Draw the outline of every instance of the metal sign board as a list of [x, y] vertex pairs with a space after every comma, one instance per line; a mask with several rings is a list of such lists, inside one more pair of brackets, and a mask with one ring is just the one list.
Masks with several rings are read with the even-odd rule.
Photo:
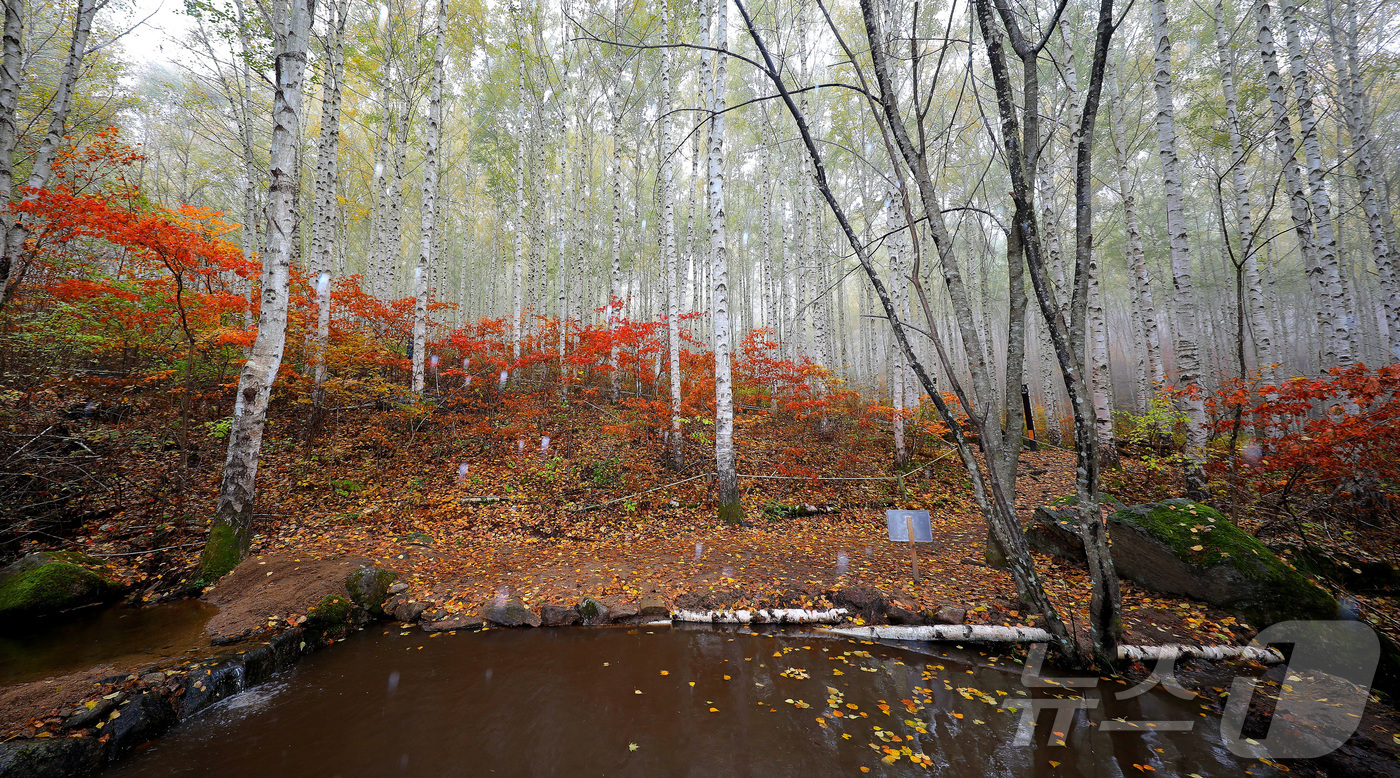
[[910, 542], [910, 527], [912, 522], [913, 542], [933, 542], [930, 516], [927, 511], [890, 509], [886, 511], [889, 539], [893, 542]]

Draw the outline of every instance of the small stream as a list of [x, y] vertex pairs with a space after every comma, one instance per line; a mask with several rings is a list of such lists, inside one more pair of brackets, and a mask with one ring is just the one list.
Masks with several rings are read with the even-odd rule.
[[[1087, 695], [1102, 698], [1096, 710], [1077, 712], [1065, 746], [1050, 746], [1052, 711], [1042, 711], [1032, 746], [1014, 745], [1020, 713], [1001, 709], [1000, 701], [1023, 692], [1019, 664], [961, 649], [929, 656], [891, 647], [790, 632], [760, 635], [747, 630], [643, 628], [499, 630], [451, 635], [373, 629], [308, 657], [286, 676], [221, 703], [108, 771], [105, 776], [243, 776], [268, 775], [369, 776], [511, 775], [780, 776], [865, 775], [935, 775], [1232, 776], [1273, 774], [1267, 766], [1235, 759], [1220, 744], [1217, 718], [1197, 700], [1182, 700], [1156, 689], [1128, 700], [1115, 700], [1116, 682], [1103, 681]], [[1195, 721], [1193, 732], [1104, 732], [1088, 723], [1111, 718]]]
[[124, 667], [142, 664], [155, 664], [209, 643], [202, 633], [204, 626], [219, 609], [195, 600], [184, 600], [147, 607], [109, 606], [50, 617], [6, 631], [0, 628], [0, 686], [19, 684], [108, 664]]

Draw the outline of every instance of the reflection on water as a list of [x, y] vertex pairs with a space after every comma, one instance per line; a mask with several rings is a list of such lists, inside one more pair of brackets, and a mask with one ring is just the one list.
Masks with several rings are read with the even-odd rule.
[[203, 627], [218, 609], [194, 599], [146, 607], [114, 606], [47, 618], [24, 626], [24, 633], [0, 634], [0, 687], [69, 673], [108, 663], [121, 666], [156, 662], [208, 643], [202, 637]]
[[[504, 630], [432, 637], [420, 632], [365, 632], [305, 660], [297, 669], [246, 703], [229, 702], [177, 730], [111, 771], [110, 776], [256, 775], [381, 776], [495, 775], [790, 776], [873, 775], [1179, 775], [1224, 776], [1272, 774], [1265, 765], [1236, 761], [1219, 745], [1218, 720], [1196, 700], [1181, 700], [1157, 690], [1120, 701], [1113, 693], [1128, 688], [1106, 680], [1086, 692], [1097, 708], [1076, 713], [1065, 747], [1050, 746], [1052, 711], [1043, 712], [1031, 746], [1014, 746], [1020, 714], [1003, 709], [1002, 701], [1025, 693], [1047, 698], [1079, 692], [1022, 688], [1019, 664], [962, 650], [927, 656], [884, 646], [806, 634], [640, 627], [636, 628]], [[1193, 732], [1101, 732], [1096, 723], [1114, 718], [1195, 721]]]

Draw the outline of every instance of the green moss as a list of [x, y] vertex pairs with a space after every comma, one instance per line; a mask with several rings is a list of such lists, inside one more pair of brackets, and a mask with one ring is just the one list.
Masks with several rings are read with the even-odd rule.
[[1139, 528], [1166, 545], [1181, 559], [1201, 568], [1227, 563], [1254, 580], [1293, 572], [1254, 537], [1238, 529], [1213, 508], [1184, 499], [1177, 498], [1158, 503], [1151, 503], [1121, 510], [1115, 514], [1115, 519], [1125, 524]]
[[352, 572], [345, 582], [346, 588], [353, 602], [376, 617], [385, 616], [382, 606], [388, 595], [388, 588], [398, 578], [398, 574], [386, 568], [375, 566], [364, 566]]
[[1247, 580], [1260, 584], [1261, 595], [1242, 601], [1237, 609], [1259, 627], [1287, 618], [1335, 618], [1337, 610], [1335, 599], [1281, 560], [1256, 538], [1233, 525], [1219, 512], [1207, 506], [1184, 499], [1177, 498], [1123, 509], [1114, 514], [1113, 521], [1137, 528], [1168, 547], [1179, 559], [1191, 566], [1202, 569], [1225, 565], [1236, 571]]
[[733, 502], [720, 503], [718, 511], [720, 520], [726, 524], [735, 525], [743, 524], [744, 514], [742, 506], [737, 500]]
[[324, 639], [341, 636], [350, 629], [355, 607], [349, 598], [338, 595], [329, 595], [307, 613], [307, 619], [303, 626], [310, 635]]
[[233, 526], [226, 522], [216, 520], [205, 546], [195, 580], [195, 584], [202, 587], [212, 584], [229, 572], [241, 562], [246, 552], [246, 545]]
[[592, 621], [597, 619], [601, 613], [605, 612], [606, 608], [596, 600], [592, 598], [585, 598], [578, 607], [578, 611], [585, 621]]
[[0, 618], [20, 618], [44, 615], [98, 602], [111, 601], [120, 595], [124, 589], [123, 585], [76, 564], [51, 558], [46, 562], [30, 566], [0, 580]]

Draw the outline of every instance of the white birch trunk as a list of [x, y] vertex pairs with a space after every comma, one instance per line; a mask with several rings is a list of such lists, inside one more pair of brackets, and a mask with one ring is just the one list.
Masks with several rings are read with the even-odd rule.
[[1281, 7], [1291, 65], [1291, 73], [1306, 165], [1318, 266], [1324, 292], [1322, 302], [1330, 325], [1324, 330], [1328, 348], [1337, 365], [1349, 365], [1353, 360], [1353, 330], [1356, 319], [1344, 287], [1330, 200], [1325, 181], [1325, 170], [1318, 139], [1317, 122], [1312, 102], [1312, 89], [1302, 42], [1297, 8], [1294, 0], [1284, 0]]
[[1179, 387], [1187, 391], [1180, 403], [1187, 418], [1186, 473], [1189, 493], [1202, 494], [1205, 488], [1203, 468], [1207, 435], [1204, 401], [1200, 392], [1201, 370], [1196, 331], [1196, 305], [1179, 166], [1174, 118], [1170, 31], [1168, 27], [1166, 0], [1152, 0], [1151, 8], [1155, 41], [1154, 84], [1157, 106], [1156, 124], [1167, 211], [1167, 228], [1175, 293], [1173, 301], [1174, 325], [1174, 347]]
[[311, 270], [315, 277], [316, 311], [316, 324], [308, 351], [313, 383], [312, 432], [319, 423], [325, 396], [325, 383], [327, 376], [326, 354], [329, 332], [331, 294], [335, 246], [335, 223], [338, 207], [336, 192], [340, 135], [339, 127], [344, 71], [344, 33], [349, 7], [349, 0], [336, 0], [328, 4], [327, 40], [328, 44], [326, 73], [324, 77], [320, 133], [317, 157], [317, 171], [311, 240]]
[[[733, 387], [731, 377], [731, 342], [728, 290], [728, 256], [725, 203], [724, 130], [725, 120], [727, 56], [721, 53], [715, 57], [708, 162], [709, 209], [712, 259], [713, 305], [713, 341], [716, 414], [715, 423], [715, 449], [718, 492], [717, 497], [719, 518], [726, 523], [735, 524], [743, 522], [743, 512], [738, 489], [734, 435]], [[727, 0], [718, 0], [716, 7], [716, 29], [714, 47], [723, 52], [727, 46]]]
[[[22, 43], [25, 5], [24, 0], [4, 0], [5, 20], [3, 34], [3, 52], [0, 56], [0, 206], [8, 207], [13, 198], [14, 154], [18, 138], [17, 115], [18, 100], [22, 85], [22, 72], [23, 58]], [[4, 221], [5, 234], [0, 237], [0, 277], [0, 311], [11, 297], [11, 276], [19, 270], [13, 257], [4, 248], [8, 245], [7, 236], [12, 224], [7, 217]]]
[[1222, 88], [1225, 104], [1231, 155], [1231, 179], [1234, 196], [1235, 219], [1241, 248], [1244, 280], [1247, 297], [1247, 318], [1253, 337], [1257, 363], [1265, 383], [1272, 384], [1274, 380], [1272, 366], [1273, 361], [1272, 327], [1266, 312], [1257, 260], [1252, 209], [1234, 76], [1235, 72], [1235, 57], [1226, 26], [1223, 0], [1217, 0], [1215, 8], [1215, 27]]
[[268, 206], [269, 252], [268, 269], [263, 282], [258, 332], [249, 357], [240, 375], [216, 513], [199, 567], [198, 580], [207, 585], [232, 569], [247, 552], [252, 538], [254, 487], [270, 393], [282, 360], [287, 324], [290, 269], [296, 231], [295, 199], [297, 183], [294, 179], [298, 141], [301, 133], [307, 42], [311, 28], [312, 0], [291, 0], [278, 6], [274, 17], [276, 75], [270, 148], [270, 181]]
[[1397, 270], [1395, 236], [1387, 229], [1386, 218], [1390, 211], [1390, 205], [1384, 191], [1376, 186], [1375, 150], [1371, 140], [1370, 119], [1366, 105], [1366, 87], [1360, 71], [1356, 0], [1347, 1], [1348, 15], [1344, 46], [1341, 40], [1334, 12], [1334, 0], [1326, 0], [1327, 24], [1333, 55], [1340, 81], [1339, 90], [1345, 110], [1343, 115], [1351, 147], [1351, 156], [1379, 284], [1379, 292], [1384, 309], [1388, 333], [1387, 347], [1393, 359], [1400, 361], [1400, 274]]
[[1319, 263], [1314, 220], [1297, 157], [1297, 142], [1293, 134], [1291, 119], [1287, 111], [1286, 96], [1277, 60], [1276, 48], [1271, 26], [1269, 0], [1257, 0], [1255, 7], [1257, 42], [1264, 69], [1273, 122], [1274, 144], [1289, 195], [1290, 213], [1310, 288], [1319, 303], [1316, 308], [1317, 325], [1323, 336], [1323, 360], [1338, 365], [1343, 354], [1349, 354], [1345, 328], [1338, 320], [1334, 294], [1325, 278], [1326, 272]]
[[414, 276], [415, 311], [413, 328], [412, 365], [412, 392], [422, 394], [425, 385], [426, 334], [428, 315], [429, 275], [435, 259], [433, 252], [437, 244], [437, 200], [439, 193], [439, 149], [442, 125], [442, 97], [446, 48], [446, 0], [438, 0], [435, 24], [435, 43], [433, 69], [431, 79], [423, 161], [423, 186], [420, 227], [421, 231], [418, 263]]
[[[661, 53], [661, 82], [662, 92], [659, 113], [661, 147], [660, 166], [661, 238], [667, 299], [667, 342], [670, 394], [669, 456], [672, 467], [679, 471], [684, 465], [683, 431], [681, 414], [682, 396], [680, 357], [678, 262], [675, 228], [673, 166], [671, 159], [673, 147], [670, 117], [672, 99], [671, 66], [671, 48], [662, 48]], [[669, 3], [662, 2], [663, 39], [668, 45], [671, 41]]]
[[[50, 101], [49, 120], [34, 159], [26, 184], [31, 189], [42, 189], [47, 185], [52, 174], [52, 165], [63, 141], [83, 60], [87, 52], [87, 43], [95, 15], [106, 4], [91, 0], [78, 0], [69, 47], [57, 88]], [[0, 311], [11, 300], [28, 263], [25, 244], [29, 236], [28, 228], [23, 218], [6, 214], [5, 219], [5, 240], [0, 261]], [[7, 8], [5, 34], [7, 39], [13, 26], [22, 34], [22, 17], [14, 18]]]

